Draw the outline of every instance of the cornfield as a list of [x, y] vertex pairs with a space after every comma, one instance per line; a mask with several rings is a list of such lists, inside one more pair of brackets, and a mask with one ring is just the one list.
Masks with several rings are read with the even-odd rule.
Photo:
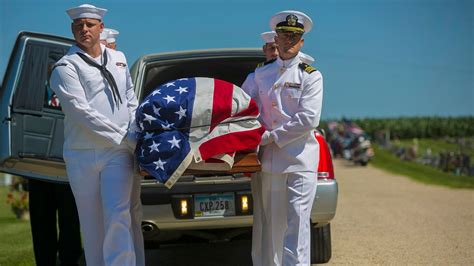
[[[468, 116], [464, 117], [411, 117], [389, 118], [376, 118], [354, 119], [353, 121], [361, 128], [370, 135], [373, 136], [379, 131], [390, 132], [391, 138], [398, 137], [399, 139], [420, 138], [462, 137], [474, 136], [474, 116]], [[325, 128], [326, 123], [322, 122], [320, 127]]]

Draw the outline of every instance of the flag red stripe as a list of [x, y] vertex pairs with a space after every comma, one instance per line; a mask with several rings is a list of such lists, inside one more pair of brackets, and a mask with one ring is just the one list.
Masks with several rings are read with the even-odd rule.
[[212, 131], [217, 124], [226, 119], [230, 117], [232, 113], [232, 104], [233, 88], [233, 84], [222, 80], [214, 79], [214, 86], [213, 105], [211, 122], [210, 131]]
[[258, 146], [261, 140], [261, 136], [265, 130], [263, 127], [260, 127], [255, 129], [246, 131], [238, 132], [234, 132], [216, 137], [205, 142], [200, 145], [199, 149], [202, 159], [205, 160], [215, 155], [220, 154], [243, 150], [252, 149]]
[[253, 99], [250, 99], [249, 104], [249, 106], [244, 110], [234, 115], [234, 117], [252, 116], [256, 117], [259, 115], [259, 111], [258, 107], [256, 103]]

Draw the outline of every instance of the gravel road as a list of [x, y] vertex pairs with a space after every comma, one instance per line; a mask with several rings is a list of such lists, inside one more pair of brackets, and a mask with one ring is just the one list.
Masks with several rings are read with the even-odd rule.
[[474, 190], [454, 189], [419, 183], [402, 176], [391, 174], [377, 169], [371, 166], [365, 167], [356, 167], [344, 160], [336, 160], [335, 165], [339, 186], [339, 197], [337, 213], [331, 225], [333, 255], [329, 265], [352, 264], [360, 265], [375, 264], [399, 264], [474, 265]]

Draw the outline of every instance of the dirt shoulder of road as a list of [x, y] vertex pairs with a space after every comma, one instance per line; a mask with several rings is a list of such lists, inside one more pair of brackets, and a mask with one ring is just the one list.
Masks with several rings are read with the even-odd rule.
[[448, 264], [471, 265], [474, 261], [474, 190], [462, 189], [454, 189], [420, 183], [403, 176], [399, 176], [370, 166], [365, 167], [355, 166], [343, 159], [334, 161], [336, 174], [339, 186], [339, 196], [336, 216], [331, 225], [333, 255], [329, 265], [348, 264], [431, 264], [444, 265]]

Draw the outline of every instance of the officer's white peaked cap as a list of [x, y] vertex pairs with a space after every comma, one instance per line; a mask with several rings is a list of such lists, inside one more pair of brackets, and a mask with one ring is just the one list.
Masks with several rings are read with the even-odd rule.
[[266, 43], [273, 43], [275, 42], [274, 38], [276, 34], [276, 32], [274, 31], [267, 31], [269, 32], [265, 32], [261, 33], [261, 37], [264, 41]]
[[313, 28], [313, 23], [310, 17], [302, 12], [298, 11], [290, 10], [289, 10], [279, 12], [270, 18], [270, 28], [275, 31], [286, 31], [300, 33], [307, 33]]
[[107, 11], [107, 9], [99, 8], [89, 4], [84, 4], [77, 7], [71, 8], [67, 10], [66, 11], [69, 16], [72, 20], [83, 18], [90, 18], [94, 19], [103, 20], [104, 15]]

